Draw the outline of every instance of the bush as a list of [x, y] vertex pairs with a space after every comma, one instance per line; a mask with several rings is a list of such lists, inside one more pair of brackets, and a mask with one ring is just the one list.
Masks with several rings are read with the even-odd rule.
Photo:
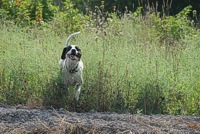
[[[74, 9], [74, 4], [70, 2], [70, 0], [64, 1], [62, 10], [58, 10], [58, 6], [53, 5], [51, 0], [31, 0], [25, 1], [15, 0], [17, 1], [9, 0], [2, 0], [2, 8], [0, 11], [0, 16], [10, 20], [14, 20], [15, 24], [16, 24], [23, 27], [30, 27], [28, 26], [35, 27], [39, 27], [43, 28], [50, 27], [58, 33], [60, 34], [64, 32], [69, 33], [76, 31], [80, 31], [82, 28], [83, 23], [85, 22], [86, 17], [81, 14], [80, 14], [78, 9]], [[3, 15], [5, 12], [8, 16]]]
[[52, 30], [56, 32], [58, 34], [62, 34], [64, 32], [69, 33], [76, 32], [82, 30], [82, 27], [85, 22], [86, 21], [88, 17], [83, 15], [79, 13], [79, 10], [74, 8], [74, 4], [69, 1], [71, 0], [66, 0], [68, 1], [64, 2], [62, 10], [55, 15], [53, 19], [49, 24], [51, 26]]
[[172, 45], [178, 40], [179, 40], [184, 37], [185, 34], [190, 33], [192, 34], [194, 31], [192, 27], [191, 28], [191, 23], [188, 19], [188, 17], [191, 12], [192, 7], [191, 6], [187, 6], [189, 7], [186, 7], [179, 13], [174, 17], [175, 16], [166, 16], [163, 18], [157, 17], [153, 12], [150, 16], [153, 21], [153, 26], [152, 24], [153, 31], [157, 34], [155, 35], [161, 38], [159, 39], [163, 42], [166, 42], [166, 44]]
[[153, 82], [152, 83], [144, 85], [144, 87], [141, 87], [141, 89], [137, 98], [137, 102], [135, 108], [142, 110], [142, 113], [147, 114], [154, 114], [158, 113], [163, 114], [165, 113], [166, 104], [165, 100], [164, 89], [163, 90], [160, 86], [162, 85]]

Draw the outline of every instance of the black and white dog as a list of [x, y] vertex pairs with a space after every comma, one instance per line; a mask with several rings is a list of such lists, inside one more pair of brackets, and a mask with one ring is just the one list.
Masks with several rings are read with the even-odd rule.
[[70, 45], [69, 43], [71, 38], [75, 35], [80, 34], [80, 32], [76, 32], [76, 33], [71, 34], [66, 41], [66, 46], [63, 50], [61, 57], [61, 60], [59, 62], [63, 76], [63, 81], [66, 88], [68, 88], [70, 86], [76, 86], [76, 91], [77, 89], [75, 96], [76, 101], [78, 101], [81, 90], [82, 83], [83, 81], [82, 77], [83, 63], [81, 59], [82, 53], [81, 55], [81, 50], [78, 46], [74, 45]]

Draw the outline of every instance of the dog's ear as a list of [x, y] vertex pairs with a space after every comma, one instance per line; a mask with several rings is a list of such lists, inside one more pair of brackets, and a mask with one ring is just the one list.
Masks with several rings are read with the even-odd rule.
[[69, 50], [70, 52], [71, 46], [68, 46], [64, 48], [62, 53], [61, 58], [62, 59], [64, 60], [66, 58], [66, 54]]
[[61, 57], [61, 58], [63, 61], [66, 57], [67, 49], [66, 46], [63, 50]]

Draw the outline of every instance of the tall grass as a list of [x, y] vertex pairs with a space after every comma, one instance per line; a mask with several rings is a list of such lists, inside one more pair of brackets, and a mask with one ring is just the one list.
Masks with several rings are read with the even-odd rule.
[[[84, 82], [80, 98], [76, 110], [81, 112], [93, 109], [100, 111], [131, 112], [134, 113], [141, 112], [145, 114], [157, 113], [191, 115], [199, 115], [200, 103], [200, 57], [199, 53], [200, 49], [200, 34], [198, 30], [195, 35], [183, 34], [180, 40], [174, 41], [174, 45], [165, 44], [165, 42], [160, 43], [160, 37], [154, 33], [147, 23], [140, 17], [136, 17], [132, 19], [125, 17], [107, 27], [103, 27], [99, 30], [96, 28], [86, 27], [83, 32], [72, 41], [72, 44], [77, 44], [82, 49], [83, 53], [84, 70], [83, 74]], [[1, 90], [0, 91], [0, 102], [10, 104], [26, 104], [30, 106], [52, 106], [57, 108], [62, 107], [72, 111], [74, 110], [74, 105], [73, 101], [75, 89], [66, 90], [62, 85], [58, 63], [66, 39], [68, 35], [57, 36], [54, 32], [47, 28], [40, 29], [38, 28], [21, 28], [17, 27], [11, 22], [3, 21], [0, 26], [1, 29], [0, 34], [1, 38], [0, 43], [1, 50], [0, 79]]]
[[[9, 104], [24, 103], [31, 97], [41, 97], [42, 94], [45, 87], [48, 83], [56, 74], [56, 70], [58, 69], [57, 65], [59, 50], [55, 48], [61, 48], [62, 46], [59, 38], [54, 36], [54, 34], [46, 31], [37, 29], [25, 29], [17, 27], [11, 23], [6, 22], [3, 24], [1, 24], [1, 29], [2, 29], [0, 33], [1, 37], [1, 69], [1, 93], [0, 97], [1, 101]], [[28, 34], [27, 30], [29, 30]]]

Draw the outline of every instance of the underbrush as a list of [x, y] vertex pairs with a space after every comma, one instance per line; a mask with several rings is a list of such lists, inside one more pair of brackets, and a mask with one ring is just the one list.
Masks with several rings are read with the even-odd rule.
[[[24, 104], [31, 106], [42, 106], [58, 108], [63, 107], [71, 111], [75, 110], [80, 112], [89, 111], [92, 109], [99, 111], [114, 111], [120, 113], [125, 112], [151, 114], [170, 114], [193, 115], [199, 115], [200, 103], [200, 57], [199, 53], [200, 49], [200, 35], [199, 31], [191, 28], [194, 33], [190, 34], [183, 32], [175, 39], [170, 36], [163, 40], [163, 36], [167, 32], [158, 32], [160, 27], [154, 27], [158, 23], [153, 22], [152, 18], [144, 20], [139, 11], [134, 14], [130, 13], [119, 20], [114, 14], [107, 20], [109, 22], [99, 26], [94, 25], [96, 21], [90, 20], [82, 32], [72, 43], [77, 44], [82, 49], [83, 55], [84, 69], [83, 74], [84, 82], [79, 102], [75, 106], [74, 101], [74, 95], [75, 89], [72, 88], [67, 90], [63, 87], [58, 62], [67, 37], [65, 33], [57, 35], [51, 28], [20, 28], [16, 26], [10, 21], [1, 22], [0, 28], [2, 29], [0, 32], [1, 37], [0, 44], [1, 49], [0, 80], [1, 89], [0, 92], [0, 102], [13, 105]], [[151, 26], [147, 21], [152, 21]], [[167, 40], [173, 40], [173, 43]]]

